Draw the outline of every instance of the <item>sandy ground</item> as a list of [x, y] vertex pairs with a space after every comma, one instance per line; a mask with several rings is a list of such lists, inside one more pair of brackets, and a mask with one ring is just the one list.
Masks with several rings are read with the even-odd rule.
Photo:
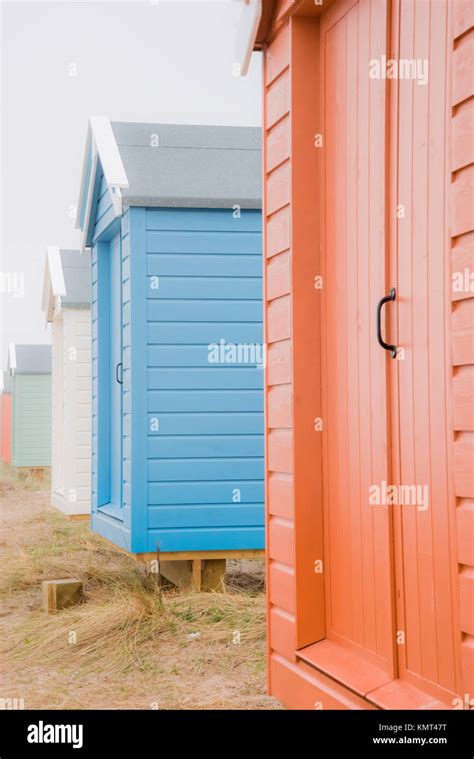
[[[45, 485], [12, 486], [0, 482], [0, 699], [23, 699], [25, 709], [281, 709], [277, 700], [266, 696], [265, 649], [265, 612], [262, 562], [228, 562], [228, 591], [223, 594], [180, 594], [173, 590], [157, 593], [153, 578], [142, 576], [135, 562], [90, 533], [87, 523], [70, 522], [49, 505], [49, 493], [36, 489]], [[85, 603], [50, 617], [41, 608], [41, 580], [79, 576], [85, 581]]]

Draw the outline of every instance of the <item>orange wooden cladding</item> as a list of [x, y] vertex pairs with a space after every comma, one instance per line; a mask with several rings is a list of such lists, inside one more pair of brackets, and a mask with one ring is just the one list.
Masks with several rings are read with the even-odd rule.
[[[450, 709], [456, 696], [474, 692], [474, 290], [468, 283], [474, 268], [473, 5], [463, 0], [336, 0], [318, 9], [308, 2], [264, 2], [264, 104], [265, 332], [268, 349], [266, 376], [266, 470], [269, 656], [269, 690], [291, 708]], [[384, 58], [427, 60], [428, 81], [368, 77], [369, 61]], [[426, 499], [409, 506], [369, 505], [369, 487], [384, 484], [420, 486]], [[401, 349], [395, 361], [375, 341], [376, 302], [392, 287], [397, 288], [397, 300], [386, 307], [381, 331]]]

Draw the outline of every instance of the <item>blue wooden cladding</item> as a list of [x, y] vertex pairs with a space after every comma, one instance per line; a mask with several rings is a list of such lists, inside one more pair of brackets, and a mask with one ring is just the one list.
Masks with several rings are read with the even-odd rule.
[[[124, 191], [121, 212], [114, 207], [110, 184], [103, 172], [99, 153], [96, 171], [88, 175], [94, 187], [84, 187], [90, 198], [95, 197], [82, 229], [92, 246], [92, 372], [93, 415], [92, 450], [92, 529], [132, 553], [262, 549], [264, 545], [264, 492], [262, 270], [261, 212], [258, 199], [247, 202], [241, 182], [231, 207], [210, 207], [213, 198], [206, 185], [212, 177], [203, 177], [203, 207], [200, 194], [183, 200], [183, 191], [175, 185], [176, 206], [162, 206], [148, 194], [154, 176], [146, 178], [148, 196], [140, 198], [138, 186], [130, 186], [130, 201]], [[240, 152], [253, 150], [256, 155], [254, 184], [259, 182], [260, 154], [258, 130], [250, 130], [250, 144], [246, 128], [232, 134], [231, 160], [239, 161]], [[112, 125], [127, 176], [134, 173], [120, 142], [131, 143], [125, 125]], [[187, 127], [187, 151], [201, 150], [195, 161], [202, 162], [202, 143], [194, 149], [192, 127]], [[150, 131], [159, 130], [161, 125], [150, 125]]]

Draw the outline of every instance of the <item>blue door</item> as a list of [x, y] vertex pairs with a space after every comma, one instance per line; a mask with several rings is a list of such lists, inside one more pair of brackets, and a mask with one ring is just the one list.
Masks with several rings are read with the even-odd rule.
[[122, 351], [122, 263], [120, 234], [117, 234], [110, 242], [109, 246], [110, 306], [109, 315], [110, 343], [109, 389], [110, 395], [110, 443], [109, 447], [110, 457], [110, 506], [119, 513], [122, 505], [122, 390], [123, 374]]

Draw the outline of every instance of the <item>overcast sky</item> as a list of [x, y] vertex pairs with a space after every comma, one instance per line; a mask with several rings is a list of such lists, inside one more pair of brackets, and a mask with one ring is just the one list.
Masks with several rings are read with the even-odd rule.
[[70, 209], [77, 204], [88, 114], [105, 114], [112, 120], [229, 125], [261, 126], [261, 54], [254, 54], [249, 74], [244, 78], [233, 77], [234, 39], [241, 6], [233, 0], [158, 0], [55, 2], [0, 2], [1, 60], [1, 194], [0, 325], [2, 340], [1, 364], [5, 369], [8, 342], [29, 343], [51, 342], [40, 307], [46, 245], [77, 248], [80, 240]]

